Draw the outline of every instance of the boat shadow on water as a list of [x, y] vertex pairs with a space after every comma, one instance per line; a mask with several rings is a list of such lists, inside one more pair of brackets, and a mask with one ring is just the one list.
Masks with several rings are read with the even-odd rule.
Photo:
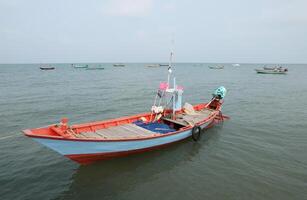
[[60, 199], [81, 199], [94, 197], [99, 195], [102, 198], [112, 197], [112, 199], [120, 199], [125, 192], [133, 191], [135, 188], [140, 187], [145, 184], [149, 184], [163, 174], [167, 174], [174, 170], [177, 166], [187, 165], [200, 157], [210, 144], [210, 143], [219, 140], [219, 131], [222, 127], [222, 125], [218, 125], [205, 131], [199, 141], [195, 142], [191, 139], [181, 141], [166, 148], [128, 156], [120, 158], [114, 158], [107, 161], [102, 161], [89, 165], [81, 165], [77, 168], [75, 173], [72, 177], [72, 183], [68, 189], [57, 198]]

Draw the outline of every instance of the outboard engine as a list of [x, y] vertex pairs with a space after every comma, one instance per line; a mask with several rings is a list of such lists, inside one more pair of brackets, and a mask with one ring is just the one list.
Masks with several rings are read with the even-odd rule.
[[224, 86], [220, 86], [220, 87], [216, 89], [212, 95], [213, 97], [211, 101], [209, 102], [208, 107], [211, 109], [219, 109], [222, 103], [223, 103], [222, 100], [226, 95], [227, 91], [225, 87]]
[[212, 97], [220, 100], [223, 99], [226, 95], [227, 91], [225, 87], [224, 86], [220, 86], [220, 87], [216, 89], [212, 95], [214, 96]]

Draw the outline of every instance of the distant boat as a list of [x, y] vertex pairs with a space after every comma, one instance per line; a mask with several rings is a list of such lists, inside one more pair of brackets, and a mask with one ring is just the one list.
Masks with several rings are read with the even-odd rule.
[[147, 64], [146, 67], [155, 68], [162, 66], [159, 64]]
[[288, 69], [280, 69], [277, 68], [273, 69], [255, 69], [256, 72], [260, 74], [286, 74], [288, 71]]
[[169, 64], [159, 64], [159, 66], [169, 66]]
[[44, 67], [40, 67], [41, 70], [54, 70], [56, 68], [51, 66], [46, 66]]
[[224, 66], [209, 66], [210, 69], [224, 69]]
[[286, 68], [281, 67], [283, 66], [279, 66], [269, 67], [265, 66], [264, 65], [263, 70], [272, 71], [279, 71], [283, 72], [283, 71], [287, 72], [289, 70]]
[[85, 69], [87, 70], [104, 70], [106, 68], [102, 67], [98, 66], [100, 67], [89, 67]]
[[113, 64], [113, 67], [125, 67], [125, 64]]
[[265, 70], [274, 70], [280, 68], [277, 66], [271, 67], [267, 67], [265, 64], [263, 68]]
[[88, 65], [83, 65], [85, 66], [81, 65], [76, 65], [72, 64], [73, 67], [76, 68], [88, 68]]
[[239, 65], [241, 64], [232, 64], [232, 66], [237, 67], [241, 66]]
[[273, 70], [277, 68], [278, 67], [263, 67], [264, 70]]
[[281, 66], [268, 67], [264, 66], [263, 69], [266, 70], [276, 70], [274, 69], [278, 70], [282, 70], [286, 69]]

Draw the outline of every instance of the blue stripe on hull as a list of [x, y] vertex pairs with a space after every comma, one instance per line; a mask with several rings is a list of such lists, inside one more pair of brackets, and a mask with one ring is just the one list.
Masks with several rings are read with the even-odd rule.
[[[170, 143], [182, 140], [192, 135], [192, 130], [188, 130], [183, 132], [169, 136], [150, 139], [145, 140], [125, 141], [103, 142], [105, 141], [99, 142], [80, 141], [60, 140], [49, 139], [39, 138], [32, 138], [36, 141], [46, 146], [63, 155], [82, 154], [108, 153], [114, 152], [118, 152], [136, 150], [148, 148]], [[201, 125], [201, 128], [205, 128], [209, 125], [211, 121]]]

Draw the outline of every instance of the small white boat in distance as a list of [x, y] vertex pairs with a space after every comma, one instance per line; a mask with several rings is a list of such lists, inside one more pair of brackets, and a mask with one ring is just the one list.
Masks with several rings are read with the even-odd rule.
[[78, 65], [72, 64], [72, 67], [77, 68], [88, 68], [88, 65]]
[[233, 67], [239, 67], [241, 65], [239, 64], [232, 64]]
[[159, 67], [160, 67], [160, 64], [147, 64], [146, 67], [154, 68]]
[[266, 70], [282, 70], [280, 71], [284, 70], [288, 70], [287, 69], [282, 67], [283, 66], [278, 66], [270, 67], [264, 66], [263, 69]]
[[100, 65], [95, 67], [89, 67], [85, 69], [87, 70], [104, 70], [105, 68]]
[[288, 71], [288, 69], [282, 69], [277, 68], [273, 69], [255, 69], [256, 72], [260, 74], [286, 74]]
[[209, 69], [224, 69], [224, 66], [209, 66]]
[[169, 67], [171, 65], [167, 64], [159, 64], [159, 66], [168, 66]]
[[118, 64], [113, 64], [113, 67], [125, 67], [125, 64], [120, 63]]

